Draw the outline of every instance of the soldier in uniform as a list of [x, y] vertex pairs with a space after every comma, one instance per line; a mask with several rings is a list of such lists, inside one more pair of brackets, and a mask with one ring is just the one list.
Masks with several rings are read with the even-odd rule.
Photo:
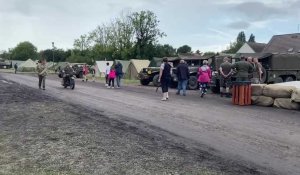
[[232, 69], [236, 71], [236, 81], [239, 82], [248, 81], [250, 80], [248, 75], [253, 73], [253, 67], [250, 63], [245, 60], [245, 57], [241, 57], [241, 61], [237, 62], [232, 65]]
[[39, 88], [40, 90], [43, 85], [43, 90], [45, 90], [45, 80], [47, 75], [47, 71], [46, 60], [44, 59], [40, 61], [39, 62], [37, 65], [37, 69], [39, 80]]
[[[230, 97], [230, 93], [231, 79], [232, 69], [232, 65], [229, 61], [229, 58], [225, 57], [223, 60], [223, 63], [221, 64], [219, 69], [220, 73], [220, 93], [222, 98], [225, 94], [227, 96], [225, 97]], [[224, 90], [225, 88], [225, 92]]]
[[253, 76], [251, 80], [251, 83], [254, 84], [260, 84], [262, 80], [262, 65], [259, 63], [258, 58], [254, 58], [253, 61], [254, 70], [253, 71]]

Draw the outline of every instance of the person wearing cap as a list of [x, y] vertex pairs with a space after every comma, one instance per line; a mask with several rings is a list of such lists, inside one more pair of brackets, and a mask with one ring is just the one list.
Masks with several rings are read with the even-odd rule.
[[220, 73], [220, 91], [221, 97], [223, 97], [225, 93], [226, 97], [230, 97], [230, 93], [231, 79], [232, 71], [233, 73], [231, 66], [232, 68], [232, 64], [229, 62], [229, 58], [227, 57], [226, 56], [223, 60], [223, 63], [221, 64], [219, 69]]
[[189, 70], [188, 66], [185, 62], [184, 60], [180, 60], [180, 64], [177, 67], [177, 71], [176, 71], [178, 82], [178, 90], [176, 94], [179, 95], [180, 95], [182, 89], [182, 95], [185, 96], [186, 96], [186, 91], [187, 85], [189, 78]]
[[164, 57], [163, 62], [160, 67], [159, 80], [157, 80], [161, 83], [162, 93], [163, 91], [163, 96], [162, 101], [165, 101], [169, 99], [168, 89], [171, 79], [171, 68], [172, 68], [170, 64], [169, 65], [168, 60], [169, 59], [165, 58]]

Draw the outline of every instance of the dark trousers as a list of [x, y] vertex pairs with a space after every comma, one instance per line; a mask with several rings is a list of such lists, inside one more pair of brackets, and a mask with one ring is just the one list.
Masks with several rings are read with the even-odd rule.
[[109, 76], [107, 75], [105, 76], [106, 82], [107, 85], [109, 82]]
[[120, 87], [121, 86], [121, 82], [122, 74], [118, 74], [116, 78], [118, 79], [116, 79], [117, 83], [117, 86]]
[[203, 94], [207, 93], [208, 85], [208, 83], [206, 82], [202, 82], [204, 83], [200, 83], [200, 86], [201, 94]]
[[115, 79], [113, 78], [109, 78], [109, 86], [113, 85], [111, 86], [114, 87], [114, 83]]
[[168, 92], [169, 85], [171, 80], [170, 78], [164, 78], [166, 79], [161, 79], [161, 84], [162, 92], [164, 93]]
[[43, 88], [45, 88], [45, 82], [46, 76], [42, 76], [40, 75], [38, 76], [39, 78], [39, 85], [38, 83], [39, 87], [40, 89], [43, 85]]
[[17, 69], [15, 69], [15, 75], [17, 73]]

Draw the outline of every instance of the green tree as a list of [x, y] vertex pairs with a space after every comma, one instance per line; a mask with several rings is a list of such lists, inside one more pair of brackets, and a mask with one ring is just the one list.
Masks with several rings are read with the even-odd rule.
[[37, 59], [38, 54], [37, 53], [37, 48], [31, 43], [27, 41], [26, 41], [18, 44], [12, 51], [12, 59], [15, 60], [26, 60], [30, 58], [31, 59]]
[[149, 57], [146, 52], [146, 50], [147, 46], [152, 45], [157, 42], [158, 39], [164, 36], [166, 36], [166, 34], [162, 32], [161, 31], [158, 27], [159, 21], [154, 13], [150, 11], [143, 11], [139, 12], [136, 12], [130, 15], [131, 22], [133, 26], [136, 40], [136, 42], [135, 46], [137, 58], [149, 58]]
[[235, 42], [230, 43], [230, 45], [227, 50], [223, 51], [225, 53], [235, 54], [244, 44], [246, 41], [246, 36], [244, 32], [242, 30], [238, 35]]
[[182, 46], [177, 49], [177, 53], [179, 54], [182, 53], [180, 54], [185, 53], [191, 53], [192, 49], [190, 46], [186, 45]]
[[70, 55], [71, 57], [71, 51], [69, 50], [65, 51], [62, 49], [56, 49], [55, 48], [54, 53], [52, 49], [47, 49], [40, 52], [40, 58], [42, 53], [44, 57], [47, 61], [53, 61], [53, 56], [54, 58], [54, 62], [62, 62], [66, 61], [66, 60]]
[[255, 42], [255, 37], [252, 33], [249, 38], [248, 42], [252, 42], [255, 43], [256, 41]]

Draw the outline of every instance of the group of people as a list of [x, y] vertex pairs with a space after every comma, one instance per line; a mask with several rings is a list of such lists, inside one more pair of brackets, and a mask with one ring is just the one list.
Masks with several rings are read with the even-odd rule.
[[116, 89], [121, 87], [121, 80], [124, 74], [123, 71], [123, 65], [119, 62], [117, 62], [115, 66], [110, 66], [110, 64], [108, 63], [106, 64], [105, 73], [106, 82], [105, 86], [107, 86], [107, 88], [115, 88], [115, 81], [116, 79], [117, 85]]
[[[263, 71], [262, 70], [262, 65], [259, 63], [258, 58], [247, 57], [249, 58], [242, 57], [241, 60], [235, 63], [230, 63], [230, 59], [226, 56], [219, 68], [220, 78], [220, 91], [221, 97], [231, 97], [230, 89], [232, 85], [232, 75], [235, 75], [236, 79], [235, 81], [239, 82], [243, 82], [245, 81], [250, 82], [253, 84], [257, 84], [261, 83]], [[166, 101], [169, 99], [168, 86], [171, 80], [171, 76], [172, 72], [171, 71], [172, 67], [168, 62], [167, 58], [164, 58], [160, 68], [159, 81], [161, 84], [163, 95], [162, 101]], [[176, 69], [177, 79], [178, 80], [177, 95], [181, 95], [186, 96], [186, 91], [190, 73], [188, 66], [184, 60], [180, 60], [180, 62]], [[203, 98], [207, 93], [208, 88], [211, 81], [212, 75], [212, 71], [209, 65], [207, 60], [204, 60], [202, 66], [198, 70], [198, 81], [200, 89], [201, 98]]]

